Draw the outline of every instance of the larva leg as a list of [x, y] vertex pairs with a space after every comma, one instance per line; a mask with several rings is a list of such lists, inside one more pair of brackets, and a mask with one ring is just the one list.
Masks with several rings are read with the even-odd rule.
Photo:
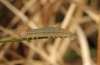
[[58, 38], [61, 36], [58, 34], [56, 34], [55, 37]]
[[52, 36], [50, 37], [55, 38], [55, 35], [53, 34], [50, 35]]
[[53, 34], [54, 33], [51, 34], [52, 38], [55, 38], [56, 34], [55, 33]]
[[64, 38], [67, 38], [66, 34], [64, 34]]
[[56, 34], [55, 38], [58, 38]]
[[59, 34], [55, 34], [55, 37], [58, 38], [61, 36]]
[[28, 41], [28, 36], [26, 38]]
[[61, 38], [62, 38], [62, 34], [58, 34], [58, 37]]
[[36, 39], [38, 39], [37, 33], [34, 37]]
[[49, 34], [46, 35], [47, 38], [51, 38]]
[[38, 40], [40, 36], [41, 38], [40, 34], [36, 36], [37, 38]]
[[65, 38], [63, 33], [62, 35], [61, 33], [61, 37], [64, 38]]
[[34, 34], [32, 37], [32, 41], [34, 38]]
[[53, 34], [49, 34], [51, 38], [53, 38]]

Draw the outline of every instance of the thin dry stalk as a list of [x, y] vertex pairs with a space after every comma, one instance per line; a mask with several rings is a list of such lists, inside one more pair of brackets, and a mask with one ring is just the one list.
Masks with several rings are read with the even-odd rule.
[[[20, 12], [24, 14], [36, 1], [37, 0], [30, 0], [30, 1], [26, 3], [20, 11]], [[8, 26], [8, 28], [12, 28], [19, 20], [19, 19], [16, 15], [12, 20]], [[16, 11], [16, 13], [17, 13], [17, 12]], [[20, 13], [19, 12], [19, 14], [20, 14]]]
[[4, 52], [6, 52], [12, 56], [14, 56], [16, 58], [20, 59], [24, 59], [24, 57], [23, 57], [17, 53], [13, 51], [8, 49], [8, 50]]
[[[70, 21], [74, 11], [76, 6], [74, 6], [76, 5], [72, 3], [69, 8], [67, 12], [63, 22], [62, 23], [61, 28], [66, 28], [68, 25]], [[53, 46], [53, 50], [51, 52], [51, 56], [50, 54], [51, 58], [52, 58], [56, 60], [57, 58], [56, 57], [56, 53], [58, 52], [56, 52], [60, 44], [61, 40], [62, 39], [56, 39]], [[67, 41], [68, 43], [68, 40]], [[66, 42], [66, 44], [67, 44], [67, 43]], [[67, 46], [66, 45], [66, 47], [67, 47]]]
[[11, 45], [11, 43], [9, 43], [5, 45], [0, 52], [0, 58], [1, 60], [4, 56], [6, 52], [7, 52]]
[[[31, 20], [30, 22], [29, 20], [26, 16], [17, 9], [6, 0], [0, 0], [1, 4], [2, 3], [7, 7], [15, 14], [20, 18], [21, 18], [24, 23], [27, 23], [28, 23], [28, 24], [30, 28], [35, 29], [33, 28], [38, 28], [37, 25], [35, 25]], [[27, 22], [29, 21], [29, 22], [29, 23]]]
[[91, 59], [89, 51], [89, 48], [87, 44], [89, 43], [87, 41], [85, 35], [80, 27], [77, 23], [75, 23], [77, 35], [79, 40], [81, 51], [82, 53], [83, 65], [91, 65]]
[[23, 64], [25, 62], [22, 58], [21, 60], [17, 60], [11, 61], [9, 63], [9, 61], [2, 64], [0, 64], [1, 65], [12, 65], [19, 64]]
[[80, 2], [73, 0], [71, 1], [77, 5], [77, 7], [78, 7], [88, 14], [91, 18], [95, 20], [95, 22], [97, 22], [98, 24], [99, 19], [99, 15], [98, 17], [99, 12], [88, 6]]

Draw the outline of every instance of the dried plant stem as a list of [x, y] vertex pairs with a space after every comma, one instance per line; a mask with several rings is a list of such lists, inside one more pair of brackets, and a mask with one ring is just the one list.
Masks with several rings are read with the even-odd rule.
[[29, 27], [33, 29], [38, 28], [37, 25], [33, 24], [33, 22], [31, 21], [28, 23], [29, 20], [26, 16], [17, 9], [6, 0], [0, 0], [1, 4], [2, 3], [7, 7], [15, 14], [20, 18], [21, 18], [23, 22], [27, 24], [27, 22], [29, 26]]
[[[70, 6], [66, 14], [66, 16], [65, 16], [64, 21], [62, 22], [61, 28], [64, 28], [65, 29], [68, 26], [69, 22], [70, 22], [71, 18], [76, 7], [75, 4], [72, 3]], [[56, 53], [57, 53], [56, 51], [58, 50], [58, 48], [62, 39], [59, 38], [59, 39], [56, 39], [54, 43], [53, 50], [51, 51], [51, 55], [50, 56], [51, 56], [51, 58], [55, 59], [55, 60], [57, 60]], [[67, 47], [68, 45], [67, 45], [67, 42], [65, 42], [66, 43], [66, 45], [64, 43], [62, 44], [63, 47], [63, 44]], [[64, 50], [66, 50], [65, 48]], [[62, 47], [61, 48], [62, 49]], [[66, 39], [65, 39], [66, 40]], [[68, 40], [67, 40], [68, 41]], [[69, 43], [69, 42], [68, 42]]]
[[66, 28], [68, 25], [72, 17], [76, 7], [77, 6], [73, 3], [72, 3], [69, 8], [67, 12], [63, 21], [61, 25], [61, 28]]
[[[68, 25], [70, 21], [75, 10], [76, 7], [77, 6], [73, 3], [72, 2], [65, 16], [64, 21], [63, 21], [61, 26], [62, 28], [66, 28]], [[64, 39], [59, 49], [59, 53], [62, 57], [63, 56], [65, 52], [68, 48], [70, 41], [69, 39]], [[71, 29], [71, 28], [70, 27], [70, 29]], [[66, 50], [63, 50], [64, 49]]]
[[88, 44], [88, 43], [84, 34], [82, 30], [78, 24], [76, 22], [75, 24], [77, 33], [80, 44], [81, 51], [82, 53], [83, 65], [91, 65], [91, 59], [89, 51], [89, 48], [87, 44]]
[[8, 50], [11, 44], [12, 43], [7, 43], [9, 44], [6, 44], [4, 48], [0, 51], [0, 59], [2, 59], [2, 56], [3, 58], [5, 54]]
[[[36, 0], [31, 0], [24, 5], [23, 8], [19, 11], [24, 14], [36, 2]], [[11, 23], [8, 25], [8, 28], [10, 28], [13, 27], [19, 21], [19, 18], [16, 16], [12, 19]], [[18, 13], [16, 12], [16, 13]], [[19, 13], [20, 14], [20, 13]], [[23, 16], [24, 16], [24, 15]], [[25, 18], [25, 17], [24, 18]]]
[[75, 4], [81, 9], [88, 14], [91, 18], [95, 20], [96, 23], [98, 23], [99, 19], [99, 14], [98, 16], [99, 12], [88, 6], [82, 3], [77, 1], [78, 0], [71, 0], [71, 2], [73, 2]]

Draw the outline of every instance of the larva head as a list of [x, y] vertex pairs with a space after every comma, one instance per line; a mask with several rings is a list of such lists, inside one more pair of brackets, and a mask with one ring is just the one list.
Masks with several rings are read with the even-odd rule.
[[26, 33], [28, 32], [24, 31], [20, 33], [20, 35], [23, 39], [24, 38], [26, 37]]

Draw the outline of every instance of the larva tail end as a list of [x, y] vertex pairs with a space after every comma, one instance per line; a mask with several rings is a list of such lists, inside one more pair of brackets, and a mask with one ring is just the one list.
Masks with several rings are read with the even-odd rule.
[[20, 37], [25, 38], [26, 34], [26, 31], [24, 31], [20, 33]]

